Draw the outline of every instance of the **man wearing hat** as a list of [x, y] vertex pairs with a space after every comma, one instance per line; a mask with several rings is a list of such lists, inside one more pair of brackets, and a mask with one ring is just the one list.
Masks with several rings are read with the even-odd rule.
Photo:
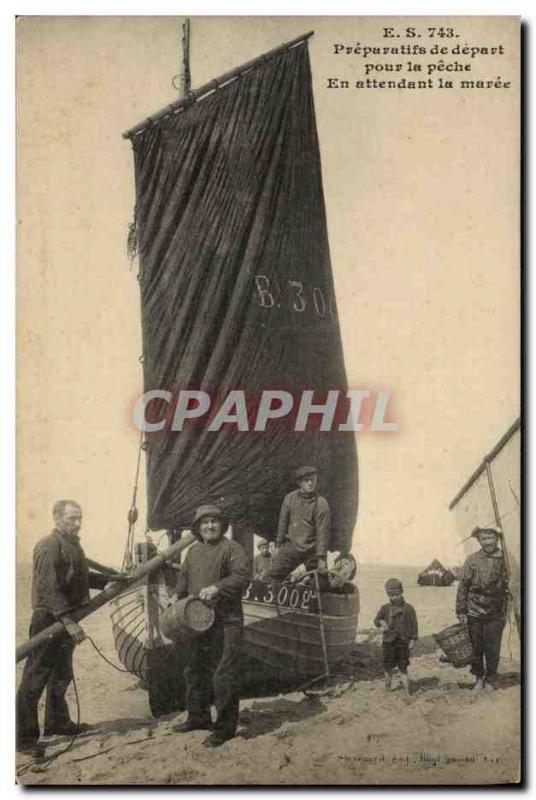
[[307, 570], [317, 569], [321, 573], [326, 573], [326, 556], [330, 535], [330, 510], [326, 499], [317, 493], [318, 472], [315, 466], [302, 466], [295, 473], [299, 487], [285, 496], [280, 512], [276, 543], [279, 549], [264, 577], [269, 580], [282, 581], [300, 564], [304, 564]]
[[[212, 734], [202, 743], [208, 747], [216, 747], [235, 736], [239, 709], [239, 664], [243, 625], [243, 617], [241, 596], [251, 579], [250, 566], [245, 552], [239, 543], [223, 537], [229, 525], [216, 505], [203, 505], [197, 509], [191, 530], [199, 540], [190, 547], [180, 570], [174, 598], [180, 599], [189, 595], [196, 595], [214, 608], [216, 617], [213, 627], [190, 643], [188, 665], [185, 670], [187, 718], [183, 724], [174, 727], [175, 732], [186, 732], [198, 730], [212, 730]], [[217, 713], [215, 723], [211, 722], [210, 705], [212, 694]]]
[[500, 657], [501, 639], [506, 617], [508, 588], [508, 577], [503, 553], [498, 543], [502, 537], [501, 531], [491, 527], [486, 528], [475, 528], [471, 535], [478, 540], [481, 550], [470, 555], [465, 561], [457, 592], [456, 603], [456, 613], [461, 623], [467, 624], [474, 652], [474, 656], [471, 671], [476, 677], [475, 689], [481, 689], [485, 681], [493, 685], [496, 675]]

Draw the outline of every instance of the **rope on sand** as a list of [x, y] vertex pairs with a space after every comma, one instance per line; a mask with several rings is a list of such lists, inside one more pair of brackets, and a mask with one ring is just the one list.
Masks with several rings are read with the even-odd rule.
[[109, 665], [119, 672], [124, 673], [132, 674], [131, 671], [118, 666], [107, 658], [98, 647], [92, 638], [86, 634], [86, 638], [91, 644], [99, 656]]
[[[79, 733], [77, 729], [68, 744], [65, 748], [54, 754], [48, 757], [34, 759], [16, 770], [16, 775], [21, 776], [27, 772], [30, 768], [39, 767], [39, 771], [45, 771], [50, 765], [54, 761], [60, 756], [68, 752], [72, 747]], [[108, 659], [102, 652], [90, 636], [86, 635], [85, 637], [91, 644], [101, 658], [109, 665], [119, 672], [131, 674], [129, 670], [121, 668]], [[71, 653], [71, 672], [76, 704], [77, 714], [76, 729], [80, 726], [81, 709], [77, 685], [74, 676]], [[85, 760], [94, 756], [87, 756], [80, 759], [73, 759], [73, 761]], [[97, 755], [106, 752], [113, 748], [106, 750], [94, 755]]]
[[24, 765], [16, 771], [16, 775], [20, 776], [26, 773], [30, 768], [39, 767], [39, 771], [45, 771], [50, 765], [54, 761], [60, 756], [68, 752], [72, 747], [78, 735], [78, 728], [80, 724], [80, 702], [77, 685], [74, 677], [72, 660], [73, 656], [71, 651], [70, 668], [71, 672], [77, 711], [77, 717], [75, 733], [72, 735], [71, 739], [66, 747], [58, 752], [46, 758], [37, 758]]

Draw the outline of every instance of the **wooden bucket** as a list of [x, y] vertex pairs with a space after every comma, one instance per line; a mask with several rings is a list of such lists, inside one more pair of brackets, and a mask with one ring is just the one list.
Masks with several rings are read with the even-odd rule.
[[209, 629], [213, 625], [215, 617], [215, 611], [196, 596], [189, 596], [170, 604], [160, 618], [160, 630], [166, 638], [176, 641], [190, 641]]

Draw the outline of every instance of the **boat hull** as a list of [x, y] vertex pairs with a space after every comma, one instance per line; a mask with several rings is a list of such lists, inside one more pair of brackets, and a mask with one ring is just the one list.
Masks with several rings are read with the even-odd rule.
[[258, 660], [270, 666], [278, 673], [286, 674], [315, 675], [323, 674], [347, 656], [355, 641], [359, 608], [359, 598], [357, 593], [349, 595], [332, 595], [327, 593], [322, 595], [322, 612], [294, 610], [287, 607], [260, 601], [244, 601], [244, 652], [250, 658]]
[[[244, 622], [243, 652], [245, 685], [253, 681], [253, 673], [282, 682], [324, 675], [327, 667], [330, 671], [349, 654], [355, 641], [359, 609], [359, 593], [343, 595], [325, 593], [321, 595], [321, 612], [315, 592], [305, 588], [282, 585], [276, 589], [260, 582], [254, 582], [247, 590], [243, 600]], [[159, 625], [159, 619], [167, 605], [167, 593], [163, 584], [149, 581], [120, 595], [111, 605], [112, 626], [116, 651], [124, 667], [140, 679], [141, 685], [148, 690], [152, 712], [155, 716], [184, 709], [185, 704], [185, 689], [183, 675], [189, 646], [184, 643], [177, 644], [164, 637]], [[295, 601], [292, 608], [288, 600]]]

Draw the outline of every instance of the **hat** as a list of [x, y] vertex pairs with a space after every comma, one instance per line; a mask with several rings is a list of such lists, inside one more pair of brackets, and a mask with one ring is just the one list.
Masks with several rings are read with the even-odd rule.
[[388, 593], [389, 590], [397, 590], [403, 593], [403, 586], [400, 580], [395, 578], [391, 578], [386, 581], [385, 585], [385, 589]]
[[317, 468], [313, 466], [302, 466], [297, 469], [295, 473], [296, 480], [300, 480], [310, 475], [317, 474], [318, 472]]
[[214, 505], [207, 504], [198, 507], [195, 512], [194, 519], [191, 528], [193, 533], [197, 536], [199, 535], [199, 523], [204, 516], [216, 516], [222, 521], [222, 532], [225, 533], [229, 524], [227, 520], [224, 516], [220, 508]]
[[494, 534], [498, 538], [502, 537], [502, 532], [498, 529], [490, 526], [481, 528], [477, 526], [473, 530], [470, 537], [478, 538], [481, 533], [490, 533]]

